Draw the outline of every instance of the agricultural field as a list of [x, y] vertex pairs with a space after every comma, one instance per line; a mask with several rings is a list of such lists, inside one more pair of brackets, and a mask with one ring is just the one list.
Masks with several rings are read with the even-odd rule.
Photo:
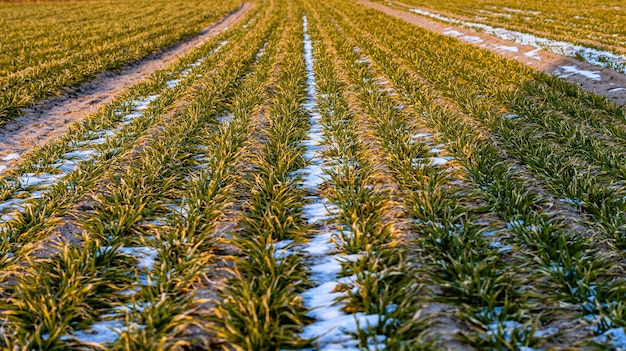
[[137, 60], [188, 37], [196, 34], [203, 28], [236, 8], [240, 2], [235, 0], [215, 1], [211, 2], [195, 0], [189, 1], [141, 0], [135, 1], [116, 0], [112, 1], [81, 1], [63, 2], [53, 1], [12, 3], [0, 1], [0, 84], [0, 123], [18, 115], [21, 108], [32, 105], [42, 99], [62, 94], [64, 88], [81, 84], [100, 72], [121, 68], [124, 63]]
[[503, 1], [486, 0], [472, 1], [457, 0], [447, 1], [421, 0], [391, 1], [375, 0], [379, 3], [399, 8], [447, 23], [457, 24], [477, 31], [490, 33], [502, 38], [513, 39], [519, 43], [528, 44], [554, 52], [574, 57], [601, 66], [608, 66], [626, 73], [626, 25], [626, 7], [621, 0], [568, 0], [564, 2], [528, 1], [507, 0]]
[[[602, 96], [483, 49], [422, 28], [353, 1], [257, 0], [241, 21], [224, 28], [173, 63], [131, 87], [41, 147], [11, 157], [11, 165], [0, 173], [0, 348], [8, 350], [488, 350], [623, 350], [626, 340], [626, 109]], [[213, 10], [215, 22], [240, 3], [186, 2]], [[96, 1], [87, 3], [96, 8], [123, 3]]]

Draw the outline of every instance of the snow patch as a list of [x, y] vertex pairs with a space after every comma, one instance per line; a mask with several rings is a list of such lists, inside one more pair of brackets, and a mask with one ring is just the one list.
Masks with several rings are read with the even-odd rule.
[[132, 256], [137, 259], [138, 263], [138, 267], [144, 269], [148, 270], [152, 270], [156, 262], [158, 254], [157, 250], [151, 247], [123, 247], [118, 250], [125, 254]]
[[614, 349], [622, 350], [626, 349], [626, 334], [623, 328], [612, 328], [607, 331], [601, 335], [597, 336], [593, 340], [599, 343], [607, 345], [612, 345], [613, 350]]
[[91, 325], [90, 329], [77, 331], [72, 332], [74, 338], [82, 342], [98, 343], [99, 344], [116, 342], [120, 334], [126, 330], [126, 325], [119, 320], [111, 320], [109, 321], [100, 321]]
[[483, 41], [482, 39], [476, 36], [475, 36], [464, 35], [460, 37], [460, 39], [473, 44], [480, 43], [484, 42]]
[[9, 154], [1, 159], [4, 161], [10, 161], [19, 157], [21, 155], [17, 153], [13, 153]]
[[496, 50], [497, 51], [503, 51], [512, 52], [514, 53], [519, 52], [519, 48], [517, 46], [513, 46], [499, 45], [494, 44], [493, 46]]
[[559, 77], [565, 78], [569, 77], [573, 75], [579, 75], [592, 80], [601, 81], [601, 76], [599, 71], [594, 71], [582, 70], [575, 66], [559, 66], [559, 70], [555, 70], [554, 74]]
[[537, 54], [543, 49], [540, 48], [524, 53], [524, 56], [540, 61], [541, 61], [541, 57]]
[[463, 33], [452, 29], [446, 28], [445, 30], [444, 28], [443, 34], [453, 36], [459, 36], [465, 34]]

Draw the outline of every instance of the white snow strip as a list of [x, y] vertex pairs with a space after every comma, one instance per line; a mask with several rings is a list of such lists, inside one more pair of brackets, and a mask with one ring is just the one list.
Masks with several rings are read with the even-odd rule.
[[543, 49], [540, 48], [524, 53], [524, 56], [540, 61], [541, 61], [541, 58], [538, 53]]
[[[449, 161], [453, 159], [451, 156], [442, 156], [444, 157], [439, 157], [419, 158], [415, 158], [411, 160], [413, 168], [414, 167], [419, 167], [423, 165], [428, 164], [435, 166], [441, 166], [446, 165]], [[435, 150], [440, 151], [442, 150], [439, 150], [435, 149]]]
[[152, 95], [142, 99], [132, 101], [135, 108], [135, 110], [140, 111], [146, 110], [149, 106], [151, 102], [155, 101], [158, 97], [159, 96], [153, 95]]
[[430, 160], [432, 165], [436, 166], [443, 165], [447, 164], [450, 158], [448, 157], [431, 157]]
[[484, 42], [483, 41], [482, 39], [476, 36], [475, 36], [464, 35], [460, 37], [460, 39], [473, 44], [480, 43]]
[[493, 46], [496, 50], [497, 51], [504, 51], [511, 52], [516, 53], [514, 52], [519, 52], [519, 48], [516, 46], [497, 45], [494, 44]]
[[64, 174], [56, 174], [44, 173], [37, 175], [33, 173], [26, 173], [21, 175], [18, 179], [18, 181], [21, 187], [36, 186], [49, 186], [53, 184], [61, 178]]
[[490, 247], [494, 249], [498, 249], [499, 252], [503, 253], [507, 252], [512, 251], [513, 247], [510, 245], [503, 245], [502, 243], [493, 241], [495, 242], [493, 242], [490, 243]]
[[[273, 245], [275, 249], [274, 256], [277, 259], [282, 259], [291, 255], [294, 253], [291, 249], [291, 245], [293, 244], [293, 240], [285, 240], [274, 243]], [[267, 246], [271, 246], [271, 243], [270, 245]]]
[[611, 92], [615, 92], [622, 91], [626, 91], [626, 88], [619, 87], [621, 88], [615, 88], [608, 91]]
[[175, 79], [177, 80], [171, 80], [166, 82], [167, 87], [170, 89], [175, 87], [179, 84], [181, 80], [179, 79]]
[[436, 19], [445, 22], [460, 25], [475, 30], [494, 35], [500, 38], [513, 41], [519, 44], [533, 46], [537, 48], [541, 48], [559, 54], [577, 58], [581, 57], [588, 63], [598, 66], [611, 68], [626, 74], [626, 55], [621, 55], [606, 51], [574, 44], [572, 43], [540, 37], [530, 34], [491, 26], [479, 23], [464, 21], [434, 13], [420, 9], [410, 9], [410, 11], [418, 14]]
[[427, 133], [418, 133], [411, 136], [412, 141], [413, 140], [422, 139], [426, 139], [431, 137], [431, 134]]
[[138, 267], [143, 269], [152, 270], [156, 261], [158, 255], [158, 251], [151, 247], [123, 247], [118, 250], [125, 254], [132, 256], [138, 260]]
[[270, 43], [266, 42], [265, 42], [263, 46], [256, 55], [257, 60], [258, 59], [264, 55], [265, 54], [265, 50], [267, 46]]
[[555, 75], [561, 77], [565, 78], [569, 77], [573, 75], [579, 75], [587, 78], [592, 80], [601, 81], [601, 76], [599, 71], [594, 71], [582, 70], [575, 66], [559, 66], [560, 69], [555, 71]]
[[82, 342], [88, 342], [101, 344], [106, 343], [111, 343], [116, 341], [121, 333], [126, 330], [126, 326], [121, 320], [110, 320], [106, 321], [100, 321], [91, 325], [90, 329], [83, 331], [81, 330], [72, 332], [74, 338]]
[[621, 350], [626, 350], [626, 334], [623, 328], [613, 328], [600, 335], [594, 338], [594, 341], [603, 344], [612, 346], [612, 349]]
[[449, 29], [445, 29], [447, 30], [444, 30], [443, 34], [453, 36], [458, 36], [463, 35], [463, 33], [456, 30]]
[[107, 139], [106, 137], [102, 137], [104, 138], [99, 138], [81, 141], [79, 142], [74, 142], [73, 146], [74, 145], [79, 146], [87, 146], [100, 145], [106, 143]]
[[229, 124], [232, 120], [234, 118], [234, 114], [232, 113], [227, 113], [218, 117], [217, 118], [218, 123], [219, 123], [225, 126]]
[[17, 153], [13, 153], [9, 154], [1, 159], [4, 161], [9, 161], [18, 158], [20, 155]]
[[24, 203], [24, 199], [18, 199], [20, 198], [16, 199], [10, 199], [2, 203], [0, 203], [0, 212], [2, 212], [8, 209], [14, 209], [18, 207], [22, 207]]
[[[302, 293], [304, 306], [310, 309], [308, 316], [315, 318], [314, 322], [305, 327], [301, 337], [306, 338], [318, 338], [316, 342], [316, 349], [328, 351], [335, 350], [357, 350], [358, 342], [345, 332], [356, 332], [358, 327], [365, 328], [369, 325], [374, 326], [378, 323], [379, 316], [359, 313], [351, 315], [342, 312], [343, 304], [334, 301], [344, 293], [334, 291], [340, 281], [338, 275], [341, 271], [341, 260], [351, 259], [345, 256], [337, 255], [328, 255], [335, 250], [335, 246], [331, 241], [331, 236], [339, 234], [332, 230], [323, 230], [301, 248], [307, 255], [307, 260], [312, 263], [311, 270], [311, 279], [319, 284], [315, 287]], [[322, 117], [315, 111], [316, 105], [316, 95], [314, 65], [312, 42], [308, 33], [308, 24], [307, 17], [303, 15], [304, 39], [304, 56], [307, 73], [307, 89], [308, 97], [305, 107], [311, 116], [310, 121], [311, 126], [308, 135], [308, 139], [303, 143], [306, 147], [306, 156], [309, 161], [309, 165], [299, 172], [303, 177], [303, 188], [312, 193], [317, 193], [319, 186], [323, 181], [323, 168], [327, 161], [322, 156], [323, 127], [320, 122]], [[336, 210], [327, 200], [316, 195], [308, 196], [310, 203], [304, 207], [303, 216], [309, 224], [322, 223], [333, 216], [332, 211]]]
[[92, 159], [94, 155], [95, 156], [100, 154], [99, 153], [98, 151], [94, 149], [85, 149], [81, 150], [77, 150], [66, 153], [63, 155], [65, 159], [78, 160], [83, 160], [81, 161]]

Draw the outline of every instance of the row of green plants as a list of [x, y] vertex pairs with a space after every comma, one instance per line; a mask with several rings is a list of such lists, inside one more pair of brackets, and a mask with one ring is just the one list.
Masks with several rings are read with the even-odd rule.
[[[186, 329], [193, 325], [204, 326], [206, 316], [197, 313], [193, 290], [213, 258], [214, 228], [230, 199], [229, 194], [234, 172], [233, 165], [245, 140], [246, 120], [254, 105], [241, 103], [258, 87], [250, 72], [265, 39], [274, 28], [269, 21], [251, 28], [243, 38], [248, 44], [235, 49], [217, 63], [210, 74], [196, 81], [196, 89], [186, 97], [186, 107], [161, 125], [149, 140], [129, 154], [130, 159], [117, 165], [113, 165], [105, 177], [97, 183], [90, 201], [93, 207], [76, 221], [82, 232], [80, 245], [67, 245], [55, 256], [34, 262], [25, 276], [19, 278], [10, 301], [16, 302], [8, 310], [10, 335], [5, 342], [11, 347], [26, 346], [49, 349], [81, 347], [123, 349], [169, 349], [190, 346], [201, 342], [185, 336]], [[84, 332], [103, 322], [107, 326], [115, 326], [119, 335], [104, 342], [90, 342], [89, 334]], [[49, 268], [63, 266], [58, 274], [50, 275]], [[234, 114], [232, 119], [217, 118], [229, 113]]]
[[95, 77], [100, 72], [119, 69], [128, 62], [140, 59], [196, 34], [205, 26], [236, 9], [240, 2], [234, 1], [210, 2], [131, 2], [117, 1], [112, 3], [93, 4], [68, 2], [35, 4], [30, 3], [0, 4], [0, 12], [4, 24], [0, 32], [3, 39], [3, 48], [0, 60], [0, 121], [7, 121], [19, 115], [22, 108], [32, 105], [42, 99], [62, 94], [64, 88], [75, 86]]
[[[456, 316], [475, 328], [466, 335], [468, 343], [479, 348], [495, 347], [506, 342], [523, 346], [532, 346], [535, 341], [530, 338], [507, 340], [506, 332], [500, 324], [510, 321], [526, 322], [523, 317], [508, 308], [512, 303], [521, 304], [522, 300], [515, 293], [515, 287], [521, 283], [511, 276], [509, 267], [502, 262], [506, 255], [491, 247], [490, 240], [480, 234], [484, 231], [498, 229], [494, 220], [480, 221], [480, 213], [472, 203], [477, 195], [470, 193], [466, 185], [456, 184], [458, 175], [448, 172], [449, 165], [443, 166], [432, 165], [429, 161], [433, 155], [424, 140], [411, 138], [419, 132], [376, 80], [367, 63], [353, 48], [353, 44], [341, 40], [340, 33], [335, 29], [333, 39], [346, 65], [346, 71], [355, 90], [362, 109], [368, 117], [366, 121], [381, 148], [383, 160], [402, 189], [401, 196], [409, 216], [414, 222], [413, 229], [418, 236], [411, 248], [415, 251], [410, 259], [419, 262], [422, 267], [415, 272], [414, 281], [425, 283], [432, 300], [456, 306]], [[434, 286], [443, 291], [435, 294]], [[526, 328], [518, 327], [520, 333]], [[449, 342], [444, 336], [443, 343]]]
[[272, 78], [268, 80], [270, 94], [262, 108], [251, 134], [248, 146], [250, 151], [242, 165], [243, 176], [240, 181], [242, 201], [235, 209], [238, 228], [231, 233], [232, 239], [227, 243], [238, 250], [238, 255], [233, 259], [225, 289], [219, 293], [220, 299], [215, 312], [217, 335], [225, 340], [231, 349], [240, 350], [300, 349], [310, 344], [298, 335], [307, 320], [302, 300], [298, 295], [310, 284], [301, 257], [297, 255], [282, 256], [277, 254], [281, 242], [288, 240], [299, 242], [304, 241], [307, 227], [301, 216], [305, 193], [298, 187], [298, 175], [293, 173], [304, 165], [302, 141], [306, 134], [308, 118], [302, 107], [304, 97], [303, 90], [306, 79], [302, 57], [302, 30], [298, 22], [298, 8], [292, 2], [278, 2], [275, 16], [281, 19], [281, 38], [276, 50], [277, 56], [272, 67]]

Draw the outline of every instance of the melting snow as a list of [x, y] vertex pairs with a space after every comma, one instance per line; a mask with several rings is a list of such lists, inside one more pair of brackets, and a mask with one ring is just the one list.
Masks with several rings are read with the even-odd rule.
[[9, 154], [2, 159], [4, 161], [9, 161], [18, 158], [20, 155], [17, 153], [13, 153]]
[[445, 165], [449, 161], [449, 157], [431, 157], [430, 160], [432, 165], [438, 166], [439, 165]]
[[[507, 40], [511, 40], [519, 44], [533, 46], [537, 48], [543, 48], [549, 51], [571, 57], [583, 57], [585, 61], [594, 65], [602, 67], [609, 67], [626, 74], [626, 56], [612, 53], [612, 52], [600, 50], [571, 43], [536, 36], [531, 34], [494, 27], [487, 25], [478, 23], [463, 21], [427, 11], [419, 9], [410, 9], [410, 11], [425, 16], [437, 19], [444, 22], [455, 24], [494, 35]], [[526, 57], [533, 57], [526, 53]]]
[[158, 97], [159, 96], [154, 95], [150, 95], [152, 96], [149, 96], [144, 99], [138, 100], [134, 100], [133, 103], [134, 106], [137, 111], [141, 111], [146, 110], [149, 106], [151, 102], [155, 101]]
[[453, 36], [459, 36], [464, 34], [460, 32], [455, 30], [449, 29], [445, 29], [447, 30], [444, 30], [443, 34]]
[[524, 56], [526, 56], [526, 57], [541, 61], [541, 57], [537, 54], [543, 49], [539, 48], [525, 53], [524, 52]]
[[138, 261], [138, 267], [149, 270], [153, 268], [156, 261], [158, 255], [158, 251], [151, 247], [123, 247], [118, 250], [123, 253], [135, 257]]
[[175, 79], [177, 80], [171, 80], [166, 82], [167, 87], [171, 89], [172, 88], [176, 87], [180, 82], [181, 80], [179, 79]]
[[594, 338], [596, 342], [608, 345], [612, 345], [614, 349], [622, 350], [626, 349], [626, 334], [623, 328], [612, 328], [607, 331], [603, 334]]
[[578, 66], [559, 66], [560, 70], [555, 70], [555, 75], [561, 77], [565, 78], [569, 77], [573, 75], [580, 75], [592, 80], [601, 81], [601, 76], [599, 71], [591, 71], [578, 69]]
[[493, 45], [497, 52], [498, 51], [503, 51], [514, 52], [519, 52], [519, 48], [516, 46], [497, 45], [493, 44], [495, 45]]
[[480, 38], [476, 36], [474, 36], [464, 35], [460, 37], [460, 39], [470, 43], [472, 43], [474, 44], [483, 42], [484, 41]]
[[126, 325], [119, 320], [112, 320], [108, 321], [101, 321], [93, 324], [89, 330], [83, 331], [76, 331], [72, 333], [74, 338], [82, 342], [101, 343], [111, 343], [116, 341], [119, 335], [126, 329]]

